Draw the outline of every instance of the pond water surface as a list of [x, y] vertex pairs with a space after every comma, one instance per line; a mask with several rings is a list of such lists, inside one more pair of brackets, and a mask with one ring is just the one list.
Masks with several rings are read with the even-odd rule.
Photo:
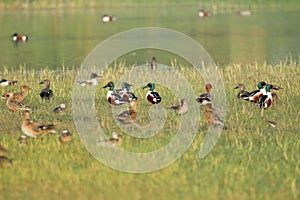
[[[217, 65], [222, 65], [233, 63], [240, 63], [265, 62], [275, 64], [291, 56], [297, 61], [300, 50], [300, 11], [282, 11], [278, 12], [261, 10], [253, 11], [251, 16], [238, 16], [235, 11], [223, 13], [204, 19], [197, 16], [198, 8], [184, 7], [182, 8], [149, 8], [105, 9], [54, 11], [39, 11], [5, 12], [0, 13], [0, 40], [1, 44], [0, 53], [0, 66], [17, 67], [24, 64], [28, 67], [36, 69], [47, 67], [54, 69], [59, 68], [63, 65], [67, 67], [78, 67], [91, 50], [104, 40], [114, 34], [134, 28], [147, 27], [160, 27], [172, 29], [186, 34], [201, 44], [211, 56]], [[129, 61], [141, 64], [150, 59], [153, 53], [148, 51], [143, 54], [135, 55]], [[30, 38], [28, 42], [15, 44], [10, 37], [15, 32], [22, 34], [27, 34]], [[110, 23], [103, 23], [100, 18], [104, 14], [112, 14], [117, 16], [117, 21]], [[170, 58], [163, 57], [158, 60], [166, 65], [170, 64]]]

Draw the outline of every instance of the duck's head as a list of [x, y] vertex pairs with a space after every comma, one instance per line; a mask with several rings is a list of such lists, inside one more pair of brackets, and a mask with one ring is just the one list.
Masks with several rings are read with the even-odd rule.
[[187, 103], [186, 99], [182, 99], [181, 102], [181, 106], [188, 104]]
[[125, 89], [129, 91], [131, 86], [132, 86], [132, 85], [126, 82], [123, 82], [122, 85], [122, 89]]
[[64, 137], [72, 135], [67, 129], [66, 129], [62, 131], [62, 136]]
[[8, 92], [2, 95], [1, 98], [6, 99], [10, 98], [14, 96], [14, 92], [10, 91], [8, 91]]
[[33, 89], [25, 85], [23, 85], [20, 87], [21, 91], [31, 90]]
[[90, 76], [91, 79], [100, 78], [103, 76], [99, 76], [99, 75], [95, 73], [91, 73]]
[[148, 88], [152, 91], [155, 89], [155, 84], [153, 83], [148, 83], [147, 85], [143, 87], [143, 89]]
[[209, 84], [206, 84], [206, 91], [209, 92], [210, 92], [213, 87], [211, 83], [207, 83]]
[[239, 89], [237, 88], [244, 89], [245, 88], [244, 84], [239, 84], [233, 89]]
[[22, 143], [26, 143], [27, 141], [27, 136], [25, 135], [21, 135], [18, 139], [19, 142]]
[[112, 82], [107, 83], [105, 86], [102, 87], [105, 88], [109, 87], [111, 91], [114, 90], [114, 83]]
[[18, 36], [18, 33], [15, 33], [11, 35], [11, 37], [15, 37]]
[[270, 91], [273, 87], [274, 86], [270, 84], [266, 84], [266, 92], [270, 92]]
[[262, 81], [260, 82], [259, 82], [257, 87], [260, 89], [262, 89], [266, 86], [266, 82]]
[[136, 100], [131, 100], [129, 103], [130, 108], [131, 107], [135, 107], [133, 106], [137, 105], [142, 103]]
[[49, 85], [50, 84], [50, 80], [46, 79], [42, 81], [38, 84], [42, 84]]
[[118, 138], [122, 136], [118, 133], [116, 132], [115, 132], [112, 133], [112, 138], [116, 139], [120, 139]]

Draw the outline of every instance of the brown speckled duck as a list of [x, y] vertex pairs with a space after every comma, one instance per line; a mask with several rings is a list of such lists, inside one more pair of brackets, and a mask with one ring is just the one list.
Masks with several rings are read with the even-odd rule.
[[171, 110], [178, 114], [184, 114], [188, 111], [188, 107], [186, 99], [182, 99], [180, 105], [178, 105], [170, 107]]
[[24, 104], [21, 102], [17, 102], [19, 101], [14, 100], [14, 92], [10, 91], [8, 92], [3, 95], [2, 94], [2, 98], [7, 100], [6, 104], [9, 109], [15, 112], [18, 111], [30, 110], [29, 107], [28, 107]]

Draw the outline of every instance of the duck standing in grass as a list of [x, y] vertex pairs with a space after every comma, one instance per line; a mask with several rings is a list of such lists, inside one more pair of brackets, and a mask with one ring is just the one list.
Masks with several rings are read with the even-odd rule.
[[273, 86], [269, 84], [266, 84], [266, 89], [265, 87], [266, 93], [267, 94], [260, 96], [258, 103], [258, 107], [260, 108], [264, 108], [265, 109], [270, 107], [272, 103], [272, 95], [270, 90], [274, 87]]
[[251, 94], [247, 91], [245, 91], [245, 87], [244, 84], [239, 84], [233, 89], [240, 89], [240, 90], [237, 95], [238, 100], [239, 99], [244, 99], [242, 98], [247, 97]]
[[201, 94], [196, 100], [196, 101], [202, 105], [210, 104], [212, 102], [213, 98], [212, 94], [211, 93], [211, 89], [213, 88], [212, 84], [208, 83], [205, 88], [206, 88], [206, 93]]
[[105, 22], [111, 22], [116, 21], [117, 17], [116, 19], [116, 16], [112, 15], [106, 15], [106, 14], [102, 16], [102, 21]]
[[102, 87], [105, 88], [109, 87], [109, 91], [107, 93], [107, 100], [112, 106], [117, 105], [121, 105], [126, 103], [127, 102], [126, 99], [122, 98], [122, 96], [115, 91], [114, 90], [114, 83], [112, 82], [107, 83], [105, 86]]
[[0, 84], [2, 87], [6, 87], [7, 86], [16, 84], [18, 81], [16, 80], [12, 80], [2, 79], [0, 80]]
[[10, 91], [8, 92], [3, 95], [2, 96], [3, 99], [6, 99], [7, 102], [6, 103], [7, 107], [11, 110], [15, 112], [18, 111], [22, 111], [26, 110], [29, 111], [30, 109], [30, 108], [26, 106], [26, 105], [21, 102], [19, 102], [13, 99], [14, 97], [14, 92]]
[[133, 92], [130, 92], [130, 88], [132, 85], [126, 82], [123, 82], [122, 85], [122, 89], [116, 90], [116, 93], [120, 94], [122, 98], [129, 102], [129, 101], [133, 100], [137, 100], [137, 98]]
[[198, 11], [198, 16], [203, 18], [204, 17], [209, 17], [213, 15], [212, 12], [210, 12], [206, 10], [201, 9], [201, 10]]
[[90, 85], [96, 86], [98, 83], [97, 78], [101, 78], [103, 76], [100, 76], [95, 73], [91, 73], [90, 75], [90, 79], [89, 80], [85, 80], [81, 82], [77, 82], [77, 85], [84, 86], [92, 86]]
[[161, 102], [161, 96], [156, 92], [154, 92], [155, 86], [155, 84], [153, 83], [148, 83], [147, 85], [143, 87], [144, 88], [142, 89], [149, 88], [149, 90], [146, 95], [147, 100], [152, 104], [157, 104]]
[[43, 134], [50, 133], [56, 133], [55, 129], [53, 124], [47, 124], [39, 122], [35, 122], [31, 120], [30, 119], [30, 114], [28, 111], [24, 111], [22, 115], [23, 119], [21, 127], [22, 132], [27, 136], [29, 137], [36, 138], [41, 135]]
[[213, 108], [211, 103], [209, 103], [205, 105], [205, 109], [203, 113], [205, 119], [209, 124], [214, 125], [222, 125], [222, 126], [224, 125], [224, 121], [219, 117], [214, 108]]
[[152, 59], [150, 65], [151, 69], [155, 70], [156, 69], [158, 64], [157, 63], [156, 57], [152, 57]]
[[29, 37], [26, 35], [20, 35], [17, 33], [15, 33], [11, 36], [13, 41], [15, 42], [19, 42], [20, 41], [24, 42], [28, 41]]
[[135, 100], [133, 100], [129, 102], [129, 110], [127, 110], [123, 112], [117, 116], [117, 120], [118, 120], [123, 124], [128, 124], [132, 123], [137, 119], [138, 115], [136, 108], [136, 105], [141, 103]]
[[180, 105], [178, 105], [170, 107], [171, 110], [178, 114], [184, 114], [188, 111], [188, 107], [186, 99], [182, 99]]
[[72, 135], [69, 131], [65, 129], [64, 131], [63, 129], [61, 136], [59, 137], [59, 141], [62, 143], [67, 143], [72, 141]]
[[266, 90], [263, 88], [267, 85], [266, 84], [264, 81], [260, 81], [262, 82], [259, 82], [257, 86], [258, 88], [259, 89], [251, 92], [250, 92], [249, 96], [243, 97], [243, 99], [248, 101], [257, 103], [258, 102], [260, 97], [266, 94]]
[[44, 99], [48, 100], [53, 97], [53, 92], [50, 88], [50, 80], [46, 79], [42, 81], [38, 84], [45, 84], [46, 87], [45, 88], [41, 90], [40, 95], [41, 98]]
[[273, 87], [271, 88], [273, 92], [271, 93], [272, 95], [272, 104], [273, 104], [277, 102], [279, 98], [277, 92], [275, 92], [281, 89], [284, 89], [282, 87], [273, 85]]
[[32, 90], [31, 88], [25, 85], [22, 85], [20, 88], [20, 92], [15, 92], [13, 96], [13, 100], [20, 102], [23, 102], [24, 100], [27, 96], [26, 90], [27, 91]]
[[19, 144], [20, 148], [22, 146], [26, 146], [27, 144], [27, 136], [25, 135], [21, 135], [18, 139]]
[[55, 113], [59, 113], [63, 112], [66, 108], [66, 105], [65, 104], [61, 104], [59, 105], [55, 108], [54, 108], [53, 112]]

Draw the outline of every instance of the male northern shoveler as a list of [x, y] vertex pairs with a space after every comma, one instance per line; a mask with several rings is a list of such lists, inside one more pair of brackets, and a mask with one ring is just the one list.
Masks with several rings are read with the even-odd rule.
[[212, 94], [211, 93], [211, 89], [213, 88], [212, 84], [208, 83], [207, 85], [206, 83], [206, 91], [207, 93], [202, 94], [195, 100], [202, 105], [205, 105], [212, 102], [213, 98]]
[[85, 80], [81, 82], [77, 82], [77, 85], [83, 86], [87, 86], [91, 85], [96, 86], [98, 83], [97, 78], [101, 78], [103, 76], [100, 76], [95, 73], [91, 73], [90, 76], [90, 80]]
[[55, 108], [54, 108], [53, 112], [56, 113], [60, 113], [64, 111], [66, 107], [66, 105], [65, 104], [61, 104], [59, 105]]
[[26, 135], [22, 135], [18, 138], [19, 146], [26, 146], [27, 144], [27, 136]]
[[114, 90], [114, 84], [113, 82], [110, 82], [102, 88], [106, 88], [109, 87], [109, 91], [107, 93], [107, 99], [108, 101], [112, 106], [117, 105], [121, 105], [127, 102], [126, 99], [122, 98], [122, 96], [115, 91]]
[[244, 99], [242, 98], [247, 97], [251, 94], [247, 91], [245, 91], [245, 87], [244, 84], [239, 84], [233, 89], [238, 89], [239, 87], [240, 90], [237, 95], [238, 100], [239, 99]]
[[20, 88], [20, 92], [15, 92], [13, 96], [13, 100], [20, 102], [24, 101], [24, 100], [27, 96], [26, 90], [27, 91], [32, 90], [31, 88], [25, 85], [22, 85]]
[[18, 33], [14, 33], [11, 37], [12, 37], [12, 39], [14, 42], [23, 41], [23, 42], [28, 41], [29, 37], [26, 35], [19, 35]]
[[3, 87], [5, 87], [9, 85], [13, 85], [17, 83], [19, 81], [15, 80], [11, 80], [1, 79], [0, 81], [0, 85]]
[[22, 125], [21, 124], [21, 129], [24, 134], [29, 137], [36, 138], [41, 135], [43, 134], [50, 133], [56, 133], [55, 129], [53, 124], [47, 124], [39, 122], [35, 122], [30, 119], [30, 114], [28, 111], [26, 111], [22, 113], [23, 118]]
[[205, 109], [203, 113], [205, 119], [209, 124], [214, 125], [222, 125], [222, 126], [224, 125], [224, 121], [219, 117], [214, 108], [213, 108], [211, 103], [209, 103], [205, 105]]
[[53, 97], [53, 92], [50, 88], [50, 80], [46, 79], [42, 81], [38, 84], [45, 84], [46, 87], [45, 88], [41, 90], [40, 95], [40, 96], [42, 99], [46, 99], [48, 100]]
[[178, 114], [184, 114], [188, 111], [188, 107], [186, 99], [182, 99], [180, 105], [178, 105], [170, 107], [171, 110]]
[[62, 134], [59, 138], [59, 141], [62, 143], [67, 143], [72, 141], [72, 135], [68, 130], [64, 130], [63, 129]]
[[136, 108], [136, 104], [140, 104], [141, 103], [135, 100], [131, 100], [129, 103], [129, 110], [127, 110], [118, 115], [117, 118], [120, 122], [124, 124], [128, 124], [132, 123], [137, 119], [138, 115]]
[[111, 22], [116, 21], [117, 17], [116, 19], [116, 16], [110, 15], [112, 16], [108, 15], [103, 15], [102, 17], [102, 21], [105, 22]]
[[157, 104], [161, 102], [161, 98], [159, 94], [156, 92], [154, 92], [155, 86], [155, 84], [153, 83], [148, 83], [147, 85], [143, 87], [143, 89], [148, 88], [149, 88], [149, 90], [146, 95], [147, 100], [152, 104]]
[[267, 85], [266, 84], [264, 81], [260, 81], [262, 82], [259, 82], [257, 86], [259, 90], [257, 90], [250, 92], [249, 96], [247, 96], [243, 97], [243, 99], [248, 101], [257, 103], [258, 102], [260, 97], [266, 94], [266, 90], [263, 88]]
[[210, 12], [202, 9], [198, 11], [198, 16], [201, 17], [209, 17], [213, 15], [211, 12]]
[[116, 93], [120, 94], [122, 98], [129, 102], [129, 101], [133, 100], [137, 100], [137, 98], [134, 93], [130, 92], [130, 88], [132, 85], [126, 82], [123, 82], [122, 85], [122, 89], [120, 89], [116, 90]]
[[8, 92], [3, 95], [2, 94], [2, 98], [7, 100], [6, 104], [9, 109], [15, 111], [13, 112], [25, 110], [29, 111], [31, 109], [21, 102], [19, 102], [13, 99], [14, 97], [14, 92], [10, 91]]
[[270, 91], [271, 90], [273, 86], [269, 84], [266, 84], [266, 89], [265, 87], [266, 93], [267, 94], [260, 96], [258, 103], [258, 107], [261, 108], [265, 108], [265, 109], [270, 107], [272, 103], [272, 95]]

